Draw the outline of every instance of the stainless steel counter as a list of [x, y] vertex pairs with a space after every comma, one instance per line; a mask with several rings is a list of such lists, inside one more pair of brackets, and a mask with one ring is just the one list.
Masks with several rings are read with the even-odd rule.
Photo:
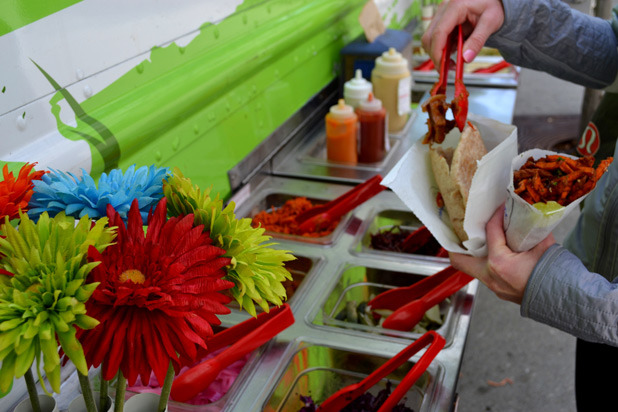
[[[390, 147], [384, 161], [372, 164], [348, 164], [329, 162], [326, 157], [324, 116], [326, 112], [313, 123], [313, 127], [300, 135], [275, 155], [271, 162], [271, 173], [275, 175], [307, 179], [314, 179], [337, 182], [352, 183], [356, 184], [364, 181], [377, 174], [385, 175], [412, 145], [426, 133], [427, 114], [422, 112], [419, 107], [414, 111], [408, 124], [402, 132], [397, 134], [390, 134], [389, 139]], [[469, 95], [469, 112], [491, 118], [504, 123], [511, 123], [513, 114], [517, 90], [513, 88], [468, 87]], [[427, 84], [417, 84], [416, 89], [421, 90], [427, 90], [432, 86]], [[421, 103], [429, 96], [426, 92], [422, 99]], [[451, 100], [453, 96], [450, 94], [447, 99]], [[450, 86], [449, 93], [453, 92]]]

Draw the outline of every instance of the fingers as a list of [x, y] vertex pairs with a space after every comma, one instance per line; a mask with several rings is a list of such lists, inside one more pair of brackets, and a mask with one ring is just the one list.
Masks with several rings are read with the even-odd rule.
[[507, 248], [505, 235], [503, 227], [504, 205], [503, 203], [494, 213], [486, 225], [486, 232], [488, 251], [490, 255], [498, 253], [505, 248]]
[[538, 261], [545, 252], [549, 247], [556, 243], [553, 234], [550, 233], [547, 237], [533, 248], [527, 252], [529, 253]]
[[466, 62], [472, 61], [480, 51], [491, 34], [498, 30], [504, 22], [504, 10], [500, 0], [451, 0], [441, 4], [428, 28], [421, 38], [423, 47], [438, 68], [439, 66], [441, 55], [449, 35], [460, 24], [465, 24], [468, 30], [472, 29], [463, 46], [463, 57]]
[[485, 13], [481, 14], [479, 19], [472, 32], [463, 44], [463, 57], [465, 62], [469, 63], [475, 58], [484, 46], [490, 35], [497, 31], [502, 26], [504, 18], [503, 12], [496, 8], [497, 9], [488, 9]]
[[465, 14], [460, 15], [459, 11], [460, 7], [458, 2], [444, 2], [439, 7], [428, 28], [421, 38], [422, 43], [424, 48], [437, 67], [440, 67], [440, 62], [443, 50], [451, 33], [457, 25], [463, 22], [465, 18]]
[[461, 271], [471, 276], [476, 277], [480, 279], [485, 271], [486, 265], [486, 258], [480, 258], [468, 255], [450, 252], [449, 256], [452, 266]]

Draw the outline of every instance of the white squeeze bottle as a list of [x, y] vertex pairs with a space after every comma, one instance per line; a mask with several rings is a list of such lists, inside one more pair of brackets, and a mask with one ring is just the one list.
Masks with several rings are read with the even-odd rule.
[[352, 106], [354, 109], [358, 107], [361, 102], [367, 99], [368, 95], [372, 92], [372, 84], [362, 76], [362, 70], [356, 68], [355, 77], [344, 83], [344, 99], [346, 104]]
[[391, 48], [376, 59], [375, 66], [372, 72], [371, 81], [373, 85], [373, 93], [375, 97], [381, 101], [388, 114], [388, 128], [389, 132], [396, 132], [402, 130], [406, 124], [411, 110], [411, 93], [412, 79], [407, 60], [398, 52], [393, 48]]

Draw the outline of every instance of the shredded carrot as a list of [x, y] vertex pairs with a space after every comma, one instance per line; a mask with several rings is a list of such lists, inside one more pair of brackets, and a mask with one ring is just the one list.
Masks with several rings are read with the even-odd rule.
[[305, 197], [297, 197], [288, 200], [280, 207], [276, 207], [272, 206], [270, 210], [265, 210], [261, 211], [254, 216], [252, 222], [252, 227], [261, 227], [271, 232], [286, 234], [300, 235], [306, 237], [321, 237], [326, 236], [332, 232], [337, 227], [339, 220], [333, 222], [327, 227], [315, 232], [310, 232], [298, 233], [298, 226], [295, 221], [295, 217], [300, 214], [315, 206]]

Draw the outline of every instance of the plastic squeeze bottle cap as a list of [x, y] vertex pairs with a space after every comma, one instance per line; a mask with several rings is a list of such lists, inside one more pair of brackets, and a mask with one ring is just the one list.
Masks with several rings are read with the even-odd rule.
[[382, 104], [381, 100], [374, 97], [373, 93], [369, 93], [369, 94], [366, 100], [364, 100], [360, 103], [359, 108], [360, 109], [364, 111], [380, 111], [382, 108]]
[[376, 60], [375, 68], [384, 74], [397, 75], [404, 73], [409, 72], [408, 67], [408, 63], [407, 59], [403, 57], [401, 53], [397, 52], [395, 48], [391, 47], [380, 56]]
[[372, 92], [373, 87], [371, 82], [362, 77], [362, 69], [356, 69], [355, 73], [355, 77], [351, 79], [344, 84], [344, 97], [347, 102], [349, 98], [354, 99], [358, 101], [365, 99], [367, 97], [368, 93]]
[[345, 99], [339, 99], [337, 105], [331, 106], [330, 111], [331, 116], [336, 119], [344, 119], [357, 116], [356, 115], [352, 106], [345, 104]]

